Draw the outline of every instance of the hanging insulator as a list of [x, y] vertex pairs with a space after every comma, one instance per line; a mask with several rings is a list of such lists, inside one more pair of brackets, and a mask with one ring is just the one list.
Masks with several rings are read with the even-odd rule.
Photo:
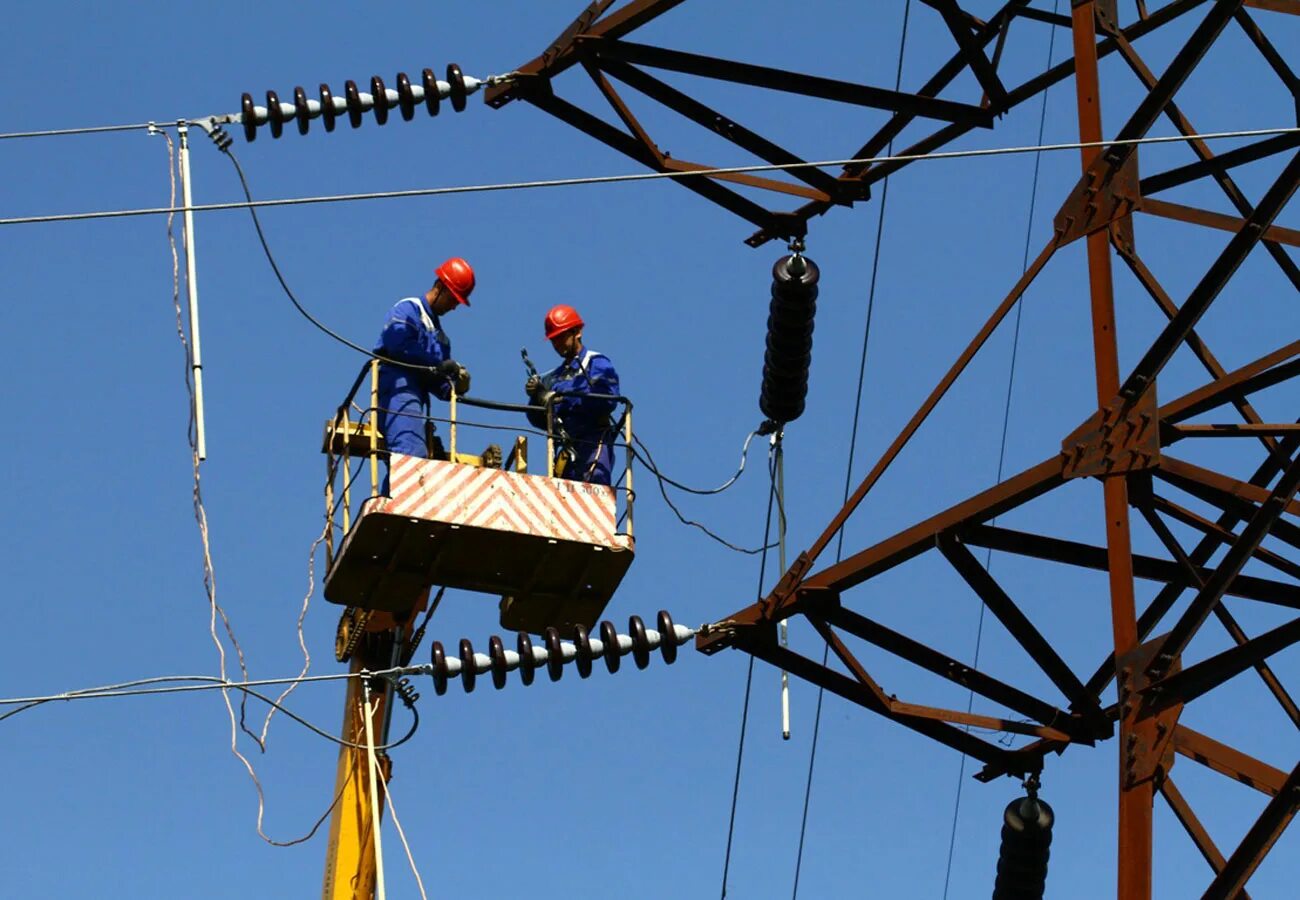
[[993, 900], [1041, 900], [1044, 894], [1054, 814], [1050, 806], [1031, 793], [1025, 797], [1012, 801], [1005, 810]]
[[804, 410], [810, 364], [819, 275], [819, 269], [813, 261], [795, 252], [782, 258], [774, 266], [760, 403], [760, 410], [769, 420], [783, 425], [798, 418]]

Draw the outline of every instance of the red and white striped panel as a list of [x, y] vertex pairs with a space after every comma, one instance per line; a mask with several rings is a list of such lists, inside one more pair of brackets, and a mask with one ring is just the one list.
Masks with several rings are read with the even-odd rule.
[[622, 548], [627, 540], [616, 535], [615, 491], [610, 487], [392, 454], [390, 458], [390, 497], [372, 506], [371, 510], [458, 524]]

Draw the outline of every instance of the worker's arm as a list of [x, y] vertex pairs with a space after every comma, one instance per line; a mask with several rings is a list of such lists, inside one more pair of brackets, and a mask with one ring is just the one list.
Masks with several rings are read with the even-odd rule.
[[[414, 316], [409, 303], [400, 303], [391, 310], [383, 328], [376, 351], [386, 358], [413, 366], [434, 368], [450, 361], [436, 330], [428, 329]], [[422, 378], [430, 391], [443, 400], [449, 399], [451, 386], [448, 376], [423, 371]]]

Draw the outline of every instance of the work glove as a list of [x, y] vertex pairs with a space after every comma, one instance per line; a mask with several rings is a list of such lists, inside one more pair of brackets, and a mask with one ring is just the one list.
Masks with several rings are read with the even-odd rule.
[[453, 360], [446, 360], [437, 367], [437, 373], [448, 381], [453, 386], [458, 394], [466, 394], [469, 390], [471, 381], [469, 373], [464, 366]]
[[532, 375], [525, 381], [525, 392], [530, 399], [534, 399], [542, 392], [542, 384], [540, 376], [536, 375]]

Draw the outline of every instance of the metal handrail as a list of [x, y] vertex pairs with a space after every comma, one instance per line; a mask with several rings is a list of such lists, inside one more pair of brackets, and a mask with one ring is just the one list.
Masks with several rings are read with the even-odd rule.
[[[379, 361], [371, 358], [361, 368], [328, 424], [326, 437], [327, 475], [325, 490], [326, 513], [329, 524], [325, 537], [327, 566], [332, 564], [335, 550], [334, 529], [340, 526], [345, 536], [352, 526], [351, 498], [351, 475], [352, 437], [364, 429], [370, 443], [366, 454], [371, 476], [368, 500], [379, 496], [379, 466], [381, 434], [378, 427], [379, 397]], [[547, 423], [547, 477], [555, 478], [555, 440], [558, 435], [566, 440], [555, 420], [554, 403], [561, 398], [578, 397], [610, 402], [625, 407], [618, 424], [626, 454], [625, 469], [615, 493], [625, 492], [625, 536], [633, 535], [633, 505], [632, 472], [634, 457], [631, 420], [632, 401], [625, 396], [571, 391], [553, 391], [542, 405], [523, 404], [459, 395], [452, 386], [446, 418], [425, 415], [419, 417], [427, 421], [443, 421], [449, 424], [449, 454], [452, 462], [458, 462], [457, 447], [458, 424], [482, 428], [484, 423], [462, 422], [458, 414], [459, 404], [503, 412], [528, 413], [544, 410]], [[518, 436], [501, 468], [526, 473], [526, 437]], [[370, 377], [370, 404], [362, 410], [355, 402], [368, 373]], [[336, 503], [336, 484], [340, 470], [344, 473], [341, 502]], [[354, 406], [360, 413], [354, 432], [352, 414]]]

